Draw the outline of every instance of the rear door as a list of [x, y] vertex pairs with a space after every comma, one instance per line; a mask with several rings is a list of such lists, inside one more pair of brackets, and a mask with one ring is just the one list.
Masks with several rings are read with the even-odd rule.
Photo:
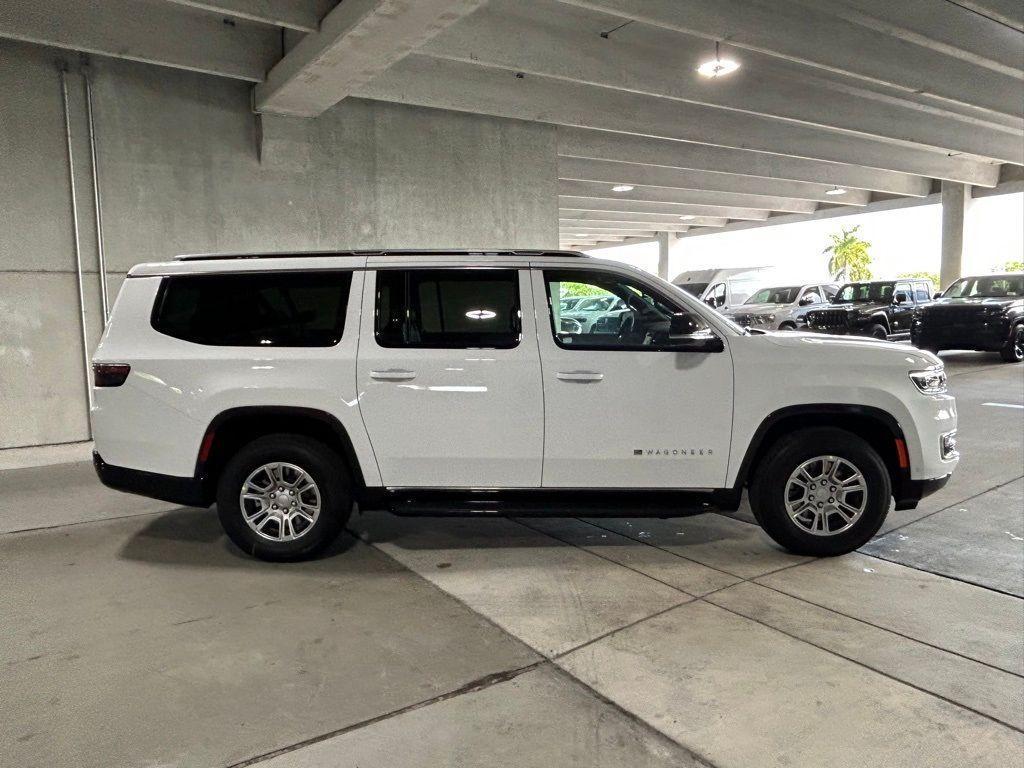
[[543, 404], [529, 272], [510, 265], [481, 268], [420, 265], [388, 262], [367, 273], [362, 304], [374, 313], [364, 312], [361, 329], [357, 376], [360, 407], [385, 487], [469, 488], [476, 487], [530, 488], [540, 486], [543, 443]]

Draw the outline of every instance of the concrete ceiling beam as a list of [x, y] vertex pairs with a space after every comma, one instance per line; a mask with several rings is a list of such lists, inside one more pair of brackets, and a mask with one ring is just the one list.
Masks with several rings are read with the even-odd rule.
[[315, 0], [166, 0], [172, 3], [195, 8], [231, 18], [242, 19], [268, 25], [286, 28], [302, 32], [316, 32], [320, 17], [320, 9], [324, 7], [324, 2]]
[[[831, 15], [828, 11], [836, 4], [817, 1], [806, 5], [780, 0], [559, 0], [564, 3], [709, 39], [727, 41], [727, 51], [738, 49], [759, 52], [823, 70], [898, 89], [904, 93], [924, 95], [939, 103], [948, 103], [1019, 119], [1019, 98], [1006, 98], [1019, 87], [1015, 78], [986, 70], [976, 65]], [[894, 9], [903, 8], [901, 3], [892, 3]]]
[[206, 12], [162, 2], [147, 4], [143, 13], [137, 0], [106, 0], [98, 4], [89, 0], [4, 0], [0, 5], [0, 37], [124, 59], [162, 65], [255, 82], [259, 82], [280, 54], [279, 30], [263, 25], [240, 22], [232, 26]]
[[374, 99], [563, 125], [621, 132], [871, 167], [992, 187], [998, 181], [999, 165], [909, 146], [898, 146], [870, 138], [736, 112], [562, 80], [529, 75], [519, 76], [514, 72], [411, 54], [353, 94]]
[[623, 222], [633, 224], [673, 224], [678, 225], [682, 223], [692, 226], [724, 226], [729, 220], [723, 217], [714, 217], [672, 214], [658, 214], [634, 212], [591, 211], [559, 207], [559, 220], [579, 221]]
[[632, 190], [622, 193], [613, 193], [610, 184], [595, 182], [559, 180], [559, 195], [612, 198], [622, 200], [680, 204], [692, 206], [703, 206], [721, 208], [740, 208], [755, 209], [766, 212], [810, 213], [817, 210], [817, 202], [762, 196], [709, 192], [661, 187], [634, 186]]
[[689, 228], [690, 224], [678, 222], [674, 223], [648, 222], [582, 221], [567, 219], [559, 219], [559, 228], [568, 231], [575, 231], [574, 228], [585, 228], [580, 231], [621, 230], [653, 230], [675, 232], [684, 232]]
[[[1024, 78], [1022, 51], [1024, 39], [1018, 30], [982, 15], [955, 2], [936, 3], [932, 0], [900, 0], [899, 4], [886, 0], [841, 0], [825, 6], [828, 13], [903, 41], [1013, 77]], [[821, 7], [820, 0], [797, 0], [803, 4]]]
[[307, 117], [314, 117], [348, 96], [450, 25], [478, 7], [485, 0], [343, 0], [323, 18], [317, 31], [303, 37], [287, 55], [277, 63], [254, 92], [255, 111]]
[[671, 168], [709, 171], [773, 179], [808, 182], [911, 196], [927, 196], [931, 190], [931, 180], [923, 177], [876, 169], [698, 144], [601, 131], [560, 126], [558, 130], [558, 154], [567, 157], [617, 161]]
[[606, 236], [611, 237], [617, 236], [626, 237], [654, 237], [655, 228], [648, 227], [622, 227], [615, 229], [609, 228], [564, 226], [560, 231], [567, 234], [560, 234], [560, 238], [576, 241], [579, 236], [589, 239], [606, 239]]
[[1019, 0], [959, 0], [959, 5], [1019, 31], [1024, 33], [1024, 7]]
[[870, 193], [864, 190], [848, 189], [841, 195], [830, 195], [828, 185], [745, 176], [611, 161], [560, 157], [558, 161], [559, 179], [635, 185], [787, 198], [848, 205], [867, 205]]
[[608, 192], [607, 195], [589, 197], [585, 196], [559, 195], [559, 204], [561, 208], [584, 211], [617, 213], [660, 214], [673, 216], [690, 215], [701, 217], [722, 218], [738, 220], [766, 220], [770, 211], [746, 208], [691, 205], [668, 202], [651, 202], [643, 200], [625, 199], [615, 193]]
[[419, 52], [431, 56], [656, 96], [696, 104], [845, 131], [894, 143], [919, 145], [946, 152], [963, 153], [1005, 162], [1024, 163], [1020, 134], [1024, 121], [1013, 127], [981, 121], [931, 107], [884, 98], [863, 88], [831, 82], [809, 70], [764, 54], [744, 52], [742, 69], [728, 78], [712, 83], [695, 72], [698, 65], [710, 56], [706, 39], [644, 24], [634, 24], [618, 30], [607, 40], [599, 35], [611, 22], [607, 15], [563, 5], [554, 0], [535, 0], [527, 5], [517, 0], [493, 0], [487, 5], [424, 45]]

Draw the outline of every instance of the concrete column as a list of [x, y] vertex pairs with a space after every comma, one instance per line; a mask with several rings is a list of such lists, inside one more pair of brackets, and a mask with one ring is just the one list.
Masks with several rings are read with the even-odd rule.
[[669, 268], [669, 243], [670, 233], [666, 232], [657, 232], [658, 256], [658, 260], [657, 275], [663, 279], [668, 280], [669, 278], [668, 272]]
[[942, 180], [941, 188], [942, 222], [940, 280], [942, 290], [962, 275], [962, 265], [965, 213], [971, 199], [970, 186], [962, 183]]

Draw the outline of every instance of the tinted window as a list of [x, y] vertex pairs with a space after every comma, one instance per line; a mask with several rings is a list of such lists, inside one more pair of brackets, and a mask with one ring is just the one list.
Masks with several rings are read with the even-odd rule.
[[226, 346], [326, 347], [338, 343], [342, 336], [351, 280], [351, 272], [315, 272], [297, 273], [272, 272], [256, 274], [195, 275], [164, 278], [152, 315], [152, 326], [161, 333], [198, 344]]
[[[672, 315], [685, 311], [673, 302], [653, 292], [646, 286], [627, 277], [608, 272], [577, 270], [545, 270], [544, 275], [547, 289], [552, 329], [556, 343], [566, 349], [637, 350], [652, 350], [671, 349], [669, 330]], [[598, 292], [612, 294], [616, 299], [606, 312], [595, 317], [574, 317], [573, 313], [560, 314], [561, 301], [566, 297], [579, 294], [592, 295]], [[694, 335], [711, 335], [711, 329], [698, 317], [691, 315]]]
[[920, 283], [914, 283], [914, 294], [916, 302], [926, 302], [932, 299], [928, 284]]
[[375, 333], [378, 343], [385, 347], [453, 348], [512, 348], [520, 342], [520, 308], [517, 271], [512, 270], [467, 269], [433, 270], [382, 270], [377, 272]]

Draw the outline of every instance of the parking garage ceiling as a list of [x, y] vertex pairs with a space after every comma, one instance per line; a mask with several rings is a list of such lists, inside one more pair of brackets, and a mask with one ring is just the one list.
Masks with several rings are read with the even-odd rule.
[[[558, 126], [559, 214], [562, 246], [573, 247], [654, 237], [656, 231], [683, 232], [839, 207], [854, 210], [880, 199], [926, 197], [942, 179], [988, 188], [1018, 175], [1024, 159], [1024, 5], [1014, 0], [652, 0], [322, 0], [19, 0], [6, 0], [0, 7], [0, 36], [253, 81], [256, 111], [313, 118], [349, 96], [549, 123]], [[717, 58], [740, 65], [733, 73], [704, 77], [696, 69]]]

